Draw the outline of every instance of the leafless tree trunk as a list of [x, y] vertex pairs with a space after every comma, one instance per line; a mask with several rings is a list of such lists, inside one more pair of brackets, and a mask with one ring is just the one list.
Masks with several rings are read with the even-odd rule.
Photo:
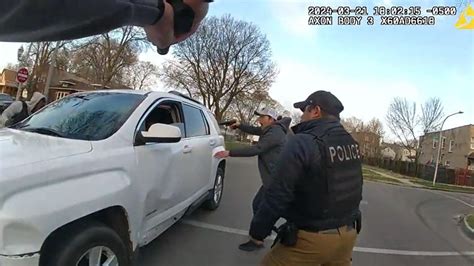
[[219, 18], [212, 17], [206, 20], [195, 34], [185, 41], [175, 46], [173, 53], [175, 60], [165, 63], [160, 75], [167, 86], [183, 90], [194, 97], [201, 99], [204, 104], [214, 112], [217, 119], [221, 120], [224, 114], [230, 107], [236, 97], [244, 93], [252, 93], [256, 90], [264, 90], [270, 87], [276, 75], [275, 65], [271, 60], [271, 54], [269, 42], [256, 26], [246, 22], [236, 20], [228, 15]]

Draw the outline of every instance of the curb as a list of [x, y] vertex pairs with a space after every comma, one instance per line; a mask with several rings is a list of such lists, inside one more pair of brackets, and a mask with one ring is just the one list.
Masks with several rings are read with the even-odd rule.
[[461, 225], [462, 229], [467, 236], [471, 239], [474, 240], [474, 228], [471, 228], [467, 222], [467, 216], [469, 215], [465, 215], [462, 219]]

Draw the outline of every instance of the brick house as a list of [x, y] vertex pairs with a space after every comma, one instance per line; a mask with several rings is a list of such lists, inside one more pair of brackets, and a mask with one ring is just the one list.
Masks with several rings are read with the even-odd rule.
[[[441, 131], [442, 132], [441, 151], [439, 161], [441, 165], [444, 165], [448, 168], [458, 168], [474, 170], [474, 125], [471, 124]], [[436, 157], [439, 143], [439, 131], [427, 133], [420, 137], [420, 147], [421, 153], [419, 163], [430, 164], [434, 164], [436, 161]]]
[[5, 93], [15, 97], [17, 92], [18, 87], [18, 83], [16, 80], [16, 76], [17, 72], [13, 70], [7, 69], [3, 69], [0, 76], [0, 93]]

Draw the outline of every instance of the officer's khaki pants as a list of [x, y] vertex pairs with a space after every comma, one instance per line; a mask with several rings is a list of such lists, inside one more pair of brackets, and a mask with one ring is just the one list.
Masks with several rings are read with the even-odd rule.
[[351, 265], [352, 251], [356, 241], [357, 234], [355, 229], [349, 229], [345, 226], [338, 229], [340, 230], [332, 230], [321, 233], [315, 233], [299, 230], [297, 244], [292, 247], [287, 247], [278, 243], [274, 247], [264, 258], [261, 265], [268, 266], [315, 266], [319, 265], [328, 266], [340, 266]]

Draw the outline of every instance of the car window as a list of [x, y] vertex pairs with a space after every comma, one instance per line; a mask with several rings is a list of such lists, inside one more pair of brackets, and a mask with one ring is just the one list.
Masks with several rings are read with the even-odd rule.
[[192, 137], [208, 135], [209, 131], [202, 112], [200, 109], [186, 105], [184, 105], [183, 108], [184, 115], [185, 119], [186, 137]]
[[220, 129], [220, 127], [216, 119], [215, 120], [215, 115], [211, 112], [208, 111], [208, 115], [210, 118], [210, 119], [214, 125], [215, 128], [218, 132]]
[[83, 93], [63, 98], [50, 104], [40, 111], [34, 114], [24, 121], [14, 126], [14, 128], [27, 131], [42, 132], [52, 131], [61, 137], [85, 140], [101, 140], [107, 138], [117, 131], [146, 96], [145, 95], [121, 93], [97, 92], [95, 93]]
[[165, 102], [161, 103], [152, 110], [147, 116], [144, 121], [140, 126], [140, 131], [146, 131], [154, 124], [158, 123], [171, 125], [179, 127], [183, 136], [185, 136], [185, 130], [183, 120], [181, 116], [180, 108], [180, 104], [176, 102], [170, 101]]

